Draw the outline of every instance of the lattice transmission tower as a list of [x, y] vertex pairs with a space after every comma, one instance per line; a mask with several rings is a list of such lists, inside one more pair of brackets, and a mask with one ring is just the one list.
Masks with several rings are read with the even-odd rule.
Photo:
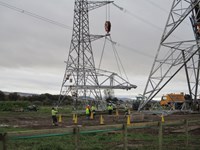
[[[104, 37], [110, 36], [109, 32], [104, 35], [91, 35], [89, 31], [89, 16], [88, 12], [95, 9], [108, 4], [113, 3], [113, 1], [95, 1], [79, 0], [75, 0], [74, 13], [73, 25], [73, 29], [71, 43], [69, 51], [68, 59], [66, 62], [66, 68], [61, 88], [59, 102], [60, 104], [64, 100], [67, 95], [71, 95], [74, 99], [75, 103], [74, 105], [76, 109], [78, 99], [79, 100], [85, 100], [89, 98], [87, 97], [92, 97], [96, 100], [102, 100], [102, 89], [127, 89], [136, 88], [136, 86], [131, 84], [127, 81], [115, 73], [108, 71], [104, 71], [96, 68], [91, 43], [91, 41]], [[108, 30], [110, 29], [110, 22], [106, 20], [108, 26], [104, 27]]]
[[[200, 36], [200, 0], [174, 0], [167, 21], [163, 34], [161, 38], [160, 45], [156, 54], [156, 56], [143, 94], [143, 101], [140, 103], [139, 110], [143, 109], [147, 103], [153, 99], [172, 79], [176, 77], [178, 73], [182, 70], [184, 71], [186, 81], [189, 95], [191, 96], [191, 100], [193, 100], [193, 104], [196, 104], [197, 102], [199, 91], [200, 52], [199, 44]], [[178, 90], [179, 87], [177, 83], [174, 84]], [[191, 35], [187, 33], [191, 32]]]

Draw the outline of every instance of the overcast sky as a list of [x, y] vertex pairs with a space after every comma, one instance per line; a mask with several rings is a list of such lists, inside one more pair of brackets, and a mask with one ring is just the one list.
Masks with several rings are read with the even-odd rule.
[[[59, 94], [65, 70], [65, 61], [67, 60], [68, 52], [70, 45], [72, 31], [71, 28], [73, 24], [73, 16], [74, 0], [0, 0], [0, 90], [4, 91], [15, 92], [44, 93]], [[115, 3], [119, 6], [124, 8], [124, 12], [113, 5], [110, 5], [110, 20], [112, 24], [111, 35], [113, 41], [117, 42], [116, 48], [119, 54], [128, 77], [131, 83], [137, 85], [138, 88], [130, 91], [129, 94], [134, 95], [143, 93], [153, 62], [167, 19], [172, 4], [172, 0], [116, 0]], [[106, 20], [106, 7], [102, 7], [90, 12], [90, 34], [105, 34], [104, 28], [104, 24]], [[107, 43], [102, 65], [103, 69], [117, 72], [114, 66], [115, 60], [110, 44]], [[3, 2], [23, 10], [26, 12], [30, 12], [57, 22], [66, 25], [66, 28], [32, 17], [23, 12], [18, 12], [15, 10], [3, 6], [1, 2]], [[103, 39], [92, 43], [96, 66], [98, 66], [100, 56], [103, 46]], [[184, 81], [179, 81], [180, 85]]]

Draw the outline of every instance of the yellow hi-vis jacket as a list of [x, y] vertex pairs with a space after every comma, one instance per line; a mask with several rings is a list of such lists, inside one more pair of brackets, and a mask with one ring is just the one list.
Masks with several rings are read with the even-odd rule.
[[56, 115], [58, 111], [57, 111], [53, 109], [52, 108], [51, 114], [52, 112], [52, 116], [56, 116]]
[[86, 115], [89, 115], [90, 113], [89, 108], [86, 108]]
[[95, 111], [96, 109], [95, 105], [94, 107], [93, 105], [91, 108], [92, 111]]
[[113, 110], [113, 106], [111, 105], [110, 107], [110, 105], [106, 108], [109, 110]]

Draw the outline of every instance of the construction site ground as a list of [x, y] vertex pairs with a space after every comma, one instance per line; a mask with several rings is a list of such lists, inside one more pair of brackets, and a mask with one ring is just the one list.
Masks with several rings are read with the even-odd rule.
[[[77, 123], [74, 122], [72, 113], [64, 114], [60, 114], [60, 119], [58, 113], [58, 121], [60, 121], [57, 126], [53, 126], [52, 123], [51, 113], [31, 112], [0, 112], [0, 129], [3, 128], [14, 128], [35, 129], [45, 129], [60, 128], [64, 128], [70, 126], [76, 125], [85, 126], [97, 126], [101, 125], [102, 121], [104, 125], [107, 125], [122, 124], [127, 122], [127, 118], [124, 114], [124, 112], [119, 112], [119, 115], [116, 115], [114, 111], [112, 115], [110, 115], [109, 116], [107, 112], [97, 112], [97, 113], [94, 117], [94, 119], [87, 119], [83, 112], [83, 114], [78, 114], [77, 119]], [[157, 114], [155, 114], [139, 113], [135, 111], [131, 111], [130, 120], [131, 123], [146, 122], [161, 121], [162, 119], [161, 115]], [[187, 119], [191, 120], [200, 119], [200, 113], [174, 113], [163, 117], [164, 121], [182, 120]]]
[[[153, 141], [155, 145], [150, 149], [154, 149], [158, 147], [159, 143], [157, 139], [159, 135], [159, 122], [164, 121], [163, 132], [163, 138], [165, 137], [166, 140], [170, 140], [170, 142], [164, 142], [163, 145], [164, 149], [175, 149], [181, 145], [183, 145], [182, 141], [183, 142], [187, 141], [186, 134], [185, 121], [187, 120], [191, 121], [195, 120], [199, 120], [194, 123], [190, 122], [187, 130], [190, 134], [189, 139], [190, 149], [195, 149], [200, 146], [199, 135], [200, 135], [200, 113], [197, 112], [193, 113], [183, 113], [178, 112], [166, 115], [162, 118], [160, 114], [150, 112], [140, 113], [135, 111], [131, 111], [130, 120], [128, 120], [123, 111], [119, 111], [119, 113], [117, 116], [115, 110], [111, 116], [106, 112], [97, 112], [96, 116], [94, 116], [94, 119], [87, 119], [84, 113], [79, 113], [77, 119], [77, 123], [74, 122], [72, 113], [60, 113], [61, 118], [58, 117], [59, 122], [58, 126], [53, 126], [52, 123], [51, 113], [47, 112], [42, 112], [39, 111], [35, 112], [0, 112], [0, 133], [4, 133], [7, 132], [8, 137], [13, 138], [18, 138], [25, 137], [33, 138], [35, 134], [35, 136], [49, 135], [53, 135], [63, 133], [73, 133], [73, 129], [76, 127], [80, 127], [80, 131], [91, 134], [91, 131], [99, 132], [100, 131], [106, 131], [99, 135], [104, 137], [99, 137], [95, 134], [86, 137], [92, 139], [99, 143], [97, 139], [104, 139], [107, 137], [113, 138], [113, 136], [119, 137], [118, 136], [124, 133], [123, 124], [126, 124], [128, 127], [128, 132], [129, 136], [127, 136], [128, 142], [128, 147], [131, 149], [137, 149], [141, 147], [146, 146], [152, 145]], [[99, 142], [102, 144], [106, 142], [107, 147], [115, 147], [115, 149], [122, 149], [123, 145], [123, 138], [120, 139], [121, 142], [108, 142], [107, 140]], [[70, 142], [67, 143], [74, 143], [72, 134], [68, 134]], [[20, 149], [23, 147], [18, 140], [14, 142]], [[36, 141], [31, 140], [32, 143], [42, 144], [40, 140]], [[176, 142], [171, 141], [171, 137], [177, 137]], [[82, 149], [89, 149], [87, 148], [83, 147], [87, 145], [82, 144]], [[141, 138], [141, 134], [145, 134], [143, 138]], [[13, 146], [10, 140], [9, 146]], [[25, 143], [29, 141], [23, 141], [26, 146], [29, 147]], [[130, 126], [127, 125], [128, 121], [130, 121]], [[81, 140], [85, 142], [82, 135]], [[144, 137], [148, 135], [148, 140]], [[187, 148], [182, 147], [182, 149], [186, 150]], [[183, 138], [179, 136], [179, 135], [183, 135]], [[115, 129], [110, 131], [109, 129]], [[119, 129], [121, 130], [114, 130]]]

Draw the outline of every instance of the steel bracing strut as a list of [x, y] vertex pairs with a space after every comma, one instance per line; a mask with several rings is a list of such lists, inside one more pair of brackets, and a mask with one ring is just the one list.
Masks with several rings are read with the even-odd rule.
[[[63, 101], [66, 95], [72, 95], [75, 100], [75, 106], [76, 106], [78, 99], [86, 99], [89, 97], [93, 97], [97, 100], [102, 100], [101, 89], [127, 89], [136, 88], [136, 86], [131, 84], [121, 77], [115, 73], [97, 69], [96, 70], [95, 63], [91, 43], [91, 41], [104, 37], [109, 36], [109, 34], [101, 35], [91, 35], [89, 31], [89, 16], [88, 12], [95, 9], [108, 4], [112, 3], [114, 1], [95, 1], [79, 0], [75, 0], [74, 12], [73, 29], [71, 43], [69, 51], [68, 59], [66, 62], [66, 68], [61, 88], [60, 94], [59, 103]], [[110, 87], [111, 79], [113, 84]]]
[[[200, 0], [174, 0], [167, 21], [161, 40], [158, 50], [156, 54], [154, 62], [143, 94], [143, 101], [140, 103], [139, 110], [143, 109], [147, 103], [153, 99], [179, 72], [183, 67], [185, 70], [186, 79], [188, 87], [188, 91], [195, 103], [197, 99], [199, 89], [198, 88], [199, 84], [200, 54], [199, 44], [200, 34], [200, 11], [199, 6]], [[191, 19], [192, 29], [190, 25], [191, 30], [194, 34], [194, 38], [188, 38], [189, 36], [182, 37], [177, 39], [177, 32], [184, 32], [183, 23]]]

